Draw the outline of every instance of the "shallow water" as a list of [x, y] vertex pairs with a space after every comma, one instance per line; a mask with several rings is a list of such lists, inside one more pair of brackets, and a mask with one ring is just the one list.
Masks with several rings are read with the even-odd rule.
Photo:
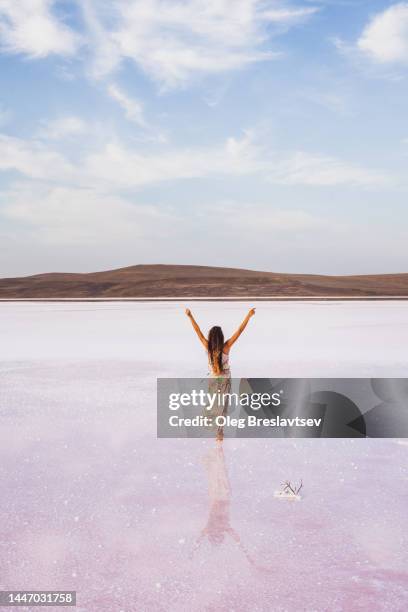
[[[67, 589], [78, 591], [78, 610], [95, 611], [299, 611], [407, 610], [408, 604], [408, 555], [407, 528], [408, 486], [407, 444], [391, 440], [227, 440], [221, 446], [210, 440], [156, 440], [155, 381], [158, 376], [196, 376], [206, 373], [206, 359], [179, 304], [169, 303], [45, 303], [0, 304], [0, 379], [2, 504], [0, 510], [1, 589]], [[231, 355], [233, 376], [357, 376], [366, 377], [407, 376], [408, 310], [404, 302], [323, 303], [263, 303]], [[249, 304], [212, 302], [191, 305], [204, 330], [218, 322], [228, 335], [241, 320]], [[284, 478], [305, 482], [301, 502], [278, 501], [272, 496]]]

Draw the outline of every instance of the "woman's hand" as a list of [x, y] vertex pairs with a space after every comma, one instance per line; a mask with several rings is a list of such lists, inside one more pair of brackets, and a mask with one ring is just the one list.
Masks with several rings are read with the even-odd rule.
[[187, 308], [185, 311], [185, 314], [189, 317], [193, 316], [192, 315], [191, 310]]
[[255, 308], [251, 308], [253, 309], [250, 309], [248, 315], [249, 313], [250, 318], [251, 317], [255, 315]]

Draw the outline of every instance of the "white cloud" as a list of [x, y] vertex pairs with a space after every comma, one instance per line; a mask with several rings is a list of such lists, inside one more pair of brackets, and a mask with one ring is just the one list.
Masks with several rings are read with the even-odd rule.
[[123, 109], [128, 120], [137, 124], [141, 127], [148, 127], [144, 116], [142, 103], [134, 98], [130, 98], [124, 91], [115, 84], [108, 85], [108, 93]]
[[189, 148], [167, 148], [162, 152], [148, 154], [127, 148], [120, 143], [108, 143], [104, 149], [88, 156], [83, 164], [83, 170], [89, 176], [111, 185], [118, 184], [127, 187], [135, 187], [159, 182], [219, 175], [244, 175], [258, 171], [260, 167], [260, 162], [257, 156], [258, 149], [254, 146], [248, 136], [244, 136], [241, 140], [230, 138], [221, 146]]
[[295, 8], [291, 9], [285, 8], [280, 8], [268, 10], [261, 12], [261, 16], [265, 19], [273, 23], [274, 22], [282, 24], [292, 23], [310, 16], [317, 12], [319, 9], [316, 7], [307, 7], [305, 8]]
[[57, 11], [57, 0], [0, 0], [0, 50], [12, 53], [20, 53], [33, 58], [45, 57], [50, 54], [76, 55], [80, 47], [86, 46], [92, 59], [88, 74], [97, 79], [107, 77], [125, 60], [130, 60], [163, 88], [185, 85], [194, 75], [215, 74], [241, 68], [256, 62], [270, 59], [281, 54], [271, 50], [269, 41], [272, 36], [283, 32], [293, 25], [311, 16], [319, 8], [290, 6], [285, 0], [85, 0], [78, 3], [83, 12], [84, 26], [81, 36], [61, 19], [61, 11]]
[[[118, 66], [121, 60], [116, 43], [112, 40], [108, 30], [106, 30], [98, 16], [92, 0], [82, 0], [80, 7], [81, 7], [86, 25], [86, 33], [87, 43], [92, 55], [92, 64], [89, 70], [89, 74], [92, 78], [99, 79], [113, 72]], [[110, 7], [115, 13], [115, 0], [113, 0]]]
[[119, 87], [115, 84], [110, 84], [107, 89], [107, 91], [111, 98], [117, 102], [124, 112], [126, 119], [138, 126], [144, 131], [143, 140], [148, 140], [161, 143], [167, 143], [167, 138], [166, 134], [150, 124], [146, 119], [144, 113], [144, 106], [139, 100], [132, 98]]
[[163, 151], [152, 153], [145, 153], [138, 149], [131, 149], [118, 142], [108, 141], [102, 148], [76, 156], [75, 163], [70, 161], [53, 147], [51, 143], [41, 140], [25, 140], [0, 134], [0, 170], [8, 171], [13, 170], [28, 178], [54, 182], [63, 185], [93, 186], [96, 182], [104, 185], [106, 189], [116, 189], [141, 186], [168, 180], [176, 180], [209, 176], [216, 174], [239, 175], [256, 172], [261, 165], [257, 157], [258, 149], [251, 141], [250, 135], [246, 135], [241, 139], [230, 138], [222, 145], [204, 148], [178, 148], [165, 147]]
[[380, 172], [357, 166], [335, 158], [303, 152], [278, 157], [263, 150], [252, 141], [252, 137], [249, 132], [240, 139], [230, 138], [222, 145], [206, 148], [184, 149], [170, 149], [165, 152], [148, 155], [129, 149], [118, 143], [110, 143], [101, 151], [90, 155], [84, 161], [83, 170], [89, 176], [106, 183], [134, 187], [157, 182], [221, 175], [232, 176], [258, 175], [275, 184], [317, 186], [351, 185], [363, 187], [376, 187], [390, 183], [391, 179]]
[[43, 122], [43, 126], [39, 133], [39, 137], [52, 140], [58, 140], [70, 137], [74, 137], [82, 134], [87, 131], [86, 123], [78, 117], [74, 116], [68, 116]]
[[358, 49], [366, 54], [374, 60], [382, 63], [397, 62], [408, 63], [408, 3], [403, 2], [394, 5], [373, 17], [363, 31], [357, 42]]
[[110, 191], [126, 188], [138, 188], [146, 185], [169, 181], [216, 176], [234, 176], [257, 175], [275, 184], [316, 186], [355, 185], [362, 187], [377, 187], [391, 182], [390, 178], [380, 173], [330, 157], [302, 152], [277, 156], [264, 150], [253, 141], [252, 133], [248, 132], [241, 139], [229, 138], [224, 143], [209, 147], [183, 148], [165, 147], [156, 152], [148, 153], [124, 146], [120, 141], [109, 141], [100, 149], [84, 153], [76, 159], [75, 163], [70, 161], [46, 142], [23, 140], [0, 134], [0, 170], [14, 170], [26, 177], [43, 181], [53, 181], [58, 184], [91, 187], [97, 184]]
[[326, 186], [343, 185], [355, 185], [365, 187], [373, 187], [383, 185], [390, 183], [390, 178], [379, 172], [354, 165], [332, 157], [311, 154], [303, 152], [298, 152], [286, 159], [279, 161], [272, 167], [272, 171], [269, 177], [270, 182], [292, 185]]
[[255, 62], [272, 58], [275, 54], [264, 44], [271, 35], [270, 26], [279, 26], [279, 31], [313, 14], [317, 9], [313, 7], [305, 8], [291, 7], [280, 0], [132, 0], [125, 2], [119, 0], [96, 3], [84, 0], [84, 16], [93, 39], [94, 61], [92, 72], [95, 77], [107, 76], [123, 59], [129, 59], [163, 87], [172, 87], [185, 84], [195, 74], [213, 74], [244, 67]]
[[37, 141], [25, 140], [0, 134], [0, 170], [7, 171], [14, 170], [26, 177], [42, 180], [51, 181], [56, 180], [64, 183], [74, 180], [76, 172], [74, 166], [64, 158], [64, 156], [50, 148], [46, 145]]
[[79, 37], [51, 12], [55, 0], [0, 0], [0, 48], [9, 53], [21, 53], [33, 58], [45, 57], [50, 54], [73, 55], [77, 50], [79, 43]]
[[140, 205], [122, 197], [104, 193], [93, 188], [61, 187], [42, 185], [26, 181], [16, 184], [3, 195], [5, 202], [2, 213], [8, 218], [33, 228], [37, 241], [60, 246], [67, 244], [108, 244], [146, 239], [151, 235], [159, 236], [168, 234], [171, 225], [169, 215], [163, 210], [151, 205]]
[[25, 140], [0, 134], [0, 170], [7, 171], [14, 170], [26, 177], [46, 181], [55, 181], [61, 184], [78, 183], [82, 185], [93, 184], [96, 179], [114, 187], [135, 187], [151, 183], [210, 175], [216, 172], [243, 173], [250, 161], [250, 144], [246, 147], [231, 138], [222, 148], [194, 149], [169, 149], [165, 152], [148, 154], [128, 148], [117, 142], [109, 142], [101, 149], [78, 158], [75, 164], [69, 161], [48, 143], [37, 140]]

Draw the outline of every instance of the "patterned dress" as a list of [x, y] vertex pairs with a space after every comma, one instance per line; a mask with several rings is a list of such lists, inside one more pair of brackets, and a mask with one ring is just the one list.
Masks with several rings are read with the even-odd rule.
[[219, 427], [215, 422], [216, 416], [227, 415], [229, 402], [227, 397], [226, 401], [222, 399], [224, 394], [230, 393], [231, 389], [231, 373], [229, 363], [229, 354], [222, 352], [222, 374], [215, 374], [209, 358], [209, 379], [208, 392], [212, 394], [216, 394], [216, 397], [219, 398], [209, 410], [205, 409], [205, 415], [211, 418], [212, 421], [211, 430], [217, 433], [217, 439], [223, 439], [223, 427]]

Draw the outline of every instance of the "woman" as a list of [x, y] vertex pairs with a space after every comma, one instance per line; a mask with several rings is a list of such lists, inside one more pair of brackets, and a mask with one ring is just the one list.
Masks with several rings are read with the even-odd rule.
[[186, 309], [186, 314], [189, 318], [198, 337], [208, 353], [208, 359], [210, 371], [210, 377], [215, 378], [231, 378], [229, 363], [229, 353], [232, 346], [238, 339], [245, 329], [251, 317], [255, 315], [255, 308], [251, 308], [236, 332], [225, 342], [224, 337], [221, 327], [217, 326], [213, 326], [210, 330], [208, 335], [208, 339], [204, 336], [200, 328], [194, 318], [190, 310]]
[[211, 410], [206, 409], [205, 415], [211, 419], [211, 429], [216, 429], [216, 438], [219, 442], [223, 440], [223, 426], [216, 426], [216, 416], [225, 415], [227, 411], [228, 405], [219, 399], [231, 391], [231, 376], [229, 364], [229, 353], [232, 346], [238, 339], [246, 327], [250, 319], [255, 313], [255, 309], [251, 308], [236, 332], [225, 342], [224, 337], [221, 327], [215, 326], [210, 329], [207, 340], [202, 332], [189, 309], [186, 309], [186, 313], [190, 320], [197, 334], [199, 339], [207, 351], [209, 367], [209, 376], [212, 379], [209, 384], [209, 392], [215, 395], [217, 399]]

